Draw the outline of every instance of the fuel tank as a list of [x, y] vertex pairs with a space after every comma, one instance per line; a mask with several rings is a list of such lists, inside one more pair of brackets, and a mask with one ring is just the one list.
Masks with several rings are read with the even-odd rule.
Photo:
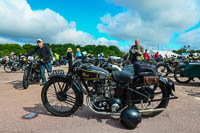
[[83, 65], [79, 71], [79, 77], [80, 75], [81, 79], [86, 80], [100, 80], [109, 79], [110, 77], [110, 73], [106, 70], [102, 68], [95, 66], [87, 65]]

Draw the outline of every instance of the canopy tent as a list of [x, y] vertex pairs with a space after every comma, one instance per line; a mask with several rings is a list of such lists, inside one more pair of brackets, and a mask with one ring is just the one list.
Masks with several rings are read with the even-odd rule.
[[161, 55], [163, 57], [167, 56], [168, 57], [177, 56], [175, 57], [179, 56], [179, 55], [171, 51], [164, 51], [154, 50], [150, 50], [148, 53], [150, 57], [154, 57], [154, 56], [158, 51], [159, 55]]

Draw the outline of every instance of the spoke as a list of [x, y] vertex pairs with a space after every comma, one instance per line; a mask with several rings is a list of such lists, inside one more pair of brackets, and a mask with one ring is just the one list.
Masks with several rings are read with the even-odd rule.
[[72, 104], [66, 101], [63, 101], [66, 103], [72, 106], [74, 106], [74, 104]]

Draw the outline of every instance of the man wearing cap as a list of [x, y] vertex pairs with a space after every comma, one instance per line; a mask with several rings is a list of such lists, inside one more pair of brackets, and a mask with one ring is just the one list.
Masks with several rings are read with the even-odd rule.
[[37, 46], [33, 51], [29, 52], [26, 56], [30, 56], [36, 53], [37, 53], [38, 57], [39, 57], [41, 62], [40, 65], [41, 74], [42, 80], [42, 84], [40, 85], [44, 85], [46, 83], [45, 70], [46, 69], [48, 73], [51, 73], [52, 71], [51, 57], [51, 53], [49, 48], [47, 47], [49, 46], [43, 45], [43, 43], [42, 39], [37, 39]]

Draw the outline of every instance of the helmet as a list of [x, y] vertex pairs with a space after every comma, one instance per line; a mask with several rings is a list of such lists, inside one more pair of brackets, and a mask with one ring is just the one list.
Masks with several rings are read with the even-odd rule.
[[122, 111], [120, 118], [121, 119], [121, 123], [125, 125], [128, 129], [135, 129], [137, 125], [141, 122], [141, 115], [138, 109], [139, 108], [134, 107], [136, 106], [130, 106], [132, 107], [128, 107]]

